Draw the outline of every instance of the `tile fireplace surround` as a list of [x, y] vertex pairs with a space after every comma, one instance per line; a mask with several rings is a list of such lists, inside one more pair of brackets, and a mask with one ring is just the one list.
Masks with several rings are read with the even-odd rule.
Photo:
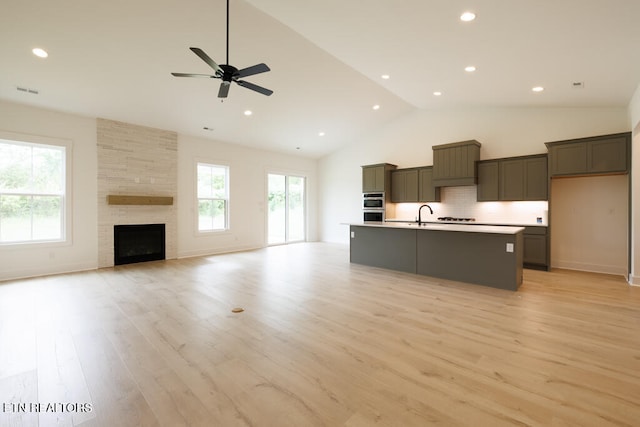
[[[98, 268], [114, 266], [114, 225], [143, 224], [166, 224], [166, 259], [177, 258], [177, 210], [175, 202], [177, 187], [177, 133], [98, 118], [97, 123], [98, 166]], [[107, 199], [109, 195], [173, 197], [173, 205], [109, 205]]]

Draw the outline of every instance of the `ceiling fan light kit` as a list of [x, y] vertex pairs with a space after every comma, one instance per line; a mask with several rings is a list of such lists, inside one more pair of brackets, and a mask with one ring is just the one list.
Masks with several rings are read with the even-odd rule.
[[219, 65], [214, 61], [202, 50], [196, 47], [189, 48], [193, 52], [212, 68], [216, 72], [212, 75], [204, 74], [180, 73], [170, 73], [176, 77], [193, 77], [216, 78], [222, 80], [218, 93], [218, 98], [227, 98], [232, 81], [245, 88], [249, 89], [267, 96], [271, 95], [273, 91], [268, 89], [240, 79], [254, 75], [270, 71], [270, 68], [264, 63], [257, 64], [240, 70], [229, 64], [229, 0], [226, 1], [226, 18], [227, 22], [226, 31], [226, 64]]

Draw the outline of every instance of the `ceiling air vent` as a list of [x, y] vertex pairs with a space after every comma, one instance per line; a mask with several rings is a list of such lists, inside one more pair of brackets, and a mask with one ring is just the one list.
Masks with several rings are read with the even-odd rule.
[[28, 88], [22, 87], [16, 87], [17, 90], [22, 92], [34, 94], [39, 94], [39, 91], [35, 89]]

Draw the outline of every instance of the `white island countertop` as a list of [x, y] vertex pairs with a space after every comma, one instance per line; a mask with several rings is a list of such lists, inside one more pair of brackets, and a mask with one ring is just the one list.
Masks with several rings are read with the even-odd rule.
[[391, 228], [414, 229], [440, 231], [468, 232], [477, 233], [500, 234], [516, 234], [524, 230], [524, 227], [510, 226], [482, 225], [450, 224], [428, 223], [424, 223], [420, 225], [416, 222], [362, 222], [358, 223], [352, 223], [346, 224], [352, 226], [378, 227], [385, 228]]

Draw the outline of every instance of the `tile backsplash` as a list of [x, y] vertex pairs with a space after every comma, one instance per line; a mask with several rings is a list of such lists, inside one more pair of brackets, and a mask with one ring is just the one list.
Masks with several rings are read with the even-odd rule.
[[[423, 209], [423, 214], [429, 222], [439, 217], [446, 217], [475, 218], [477, 223], [532, 225], [548, 225], [548, 201], [494, 202], [476, 202], [476, 186], [462, 186], [460, 187], [441, 187], [441, 202], [434, 202], [428, 203], [435, 213], [429, 216], [427, 209]], [[417, 215], [420, 204], [408, 203], [400, 203], [395, 205], [395, 219], [415, 220]], [[539, 217], [543, 223], [537, 222]]]

